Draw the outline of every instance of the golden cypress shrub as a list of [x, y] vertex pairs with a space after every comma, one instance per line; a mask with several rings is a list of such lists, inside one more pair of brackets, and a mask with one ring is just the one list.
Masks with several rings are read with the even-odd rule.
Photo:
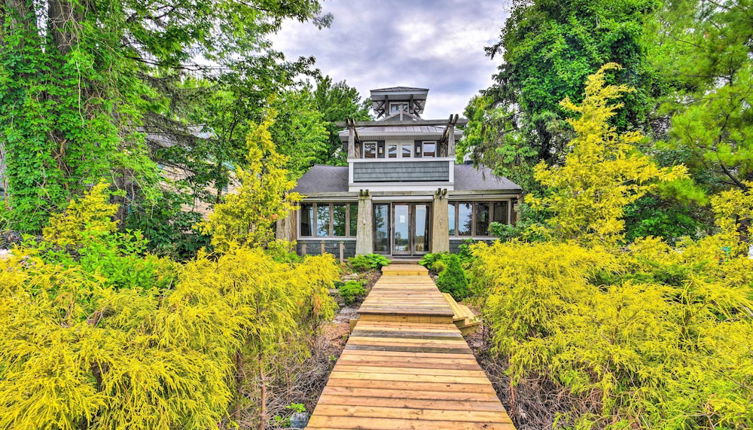
[[558, 387], [568, 406], [560, 415], [559, 426], [587, 429], [661, 428], [666, 429], [703, 428], [745, 429], [753, 427], [753, 261], [746, 254], [751, 243], [750, 223], [753, 218], [753, 194], [739, 190], [724, 192], [712, 199], [720, 233], [696, 241], [686, 240], [673, 247], [655, 238], [645, 238], [623, 248], [622, 208], [660, 181], [682, 176], [682, 169], [662, 170], [629, 146], [639, 139], [634, 135], [618, 136], [606, 122], [618, 106], [607, 102], [627, 89], [604, 85], [603, 69], [589, 80], [583, 105], [573, 106], [582, 116], [572, 122], [577, 132], [564, 166], [552, 169], [537, 168], [537, 176], [552, 192], [533, 203], [552, 211], [550, 242], [532, 244], [517, 242], [473, 245], [474, 260], [469, 271], [486, 322], [491, 329], [493, 350], [508, 361], [513, 384], [525, 378], [544, 378]]
[[[332, 317], [335, 305], [327, 292], [339, 274], [333, 256], [312, 257], [299, 264], [280, 264], [260, 249], [236, 248], [221, 256], [202, 255], [185, 266], [143, 255], [113, 229], [106, 187], [98, 184], [86, 197], [71, 203], [70, 210], [54, 218], [45, 233], [60, 239], [55, 242], [15, 249], [9, 258], [0, 260], [0, 428], [27, 429], [101, 429], [124, 428], [165, 429], [206, 429], [239, 419], [264, 420], [264, 404], [250, 404], [243, 390], [259, 390], [245, 375], [250, 371], [265, 373], [282, 356], [292, 355], [302, 361], [308, 351], [307, 342], [322, 321]], [[131, 264], [149, 260], [147, 273], [176, 270], [178, 281], [151, 276], [126, 278]], [[108, 265], [94, 265], [94, 261], [105, 259]], [[92, 225], [96, 235], [85, 232]]]

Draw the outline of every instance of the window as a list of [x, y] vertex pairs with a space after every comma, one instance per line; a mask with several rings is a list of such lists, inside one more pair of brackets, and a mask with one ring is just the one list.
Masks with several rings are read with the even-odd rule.
[[300, 237], [352, 237], [356, 235], [357, 223], [357, 204], [345, 203], [311, 203], [307, 204], [301, 204], [300, 215]]
[[403, 146], [402, 144], [402, 158], [411, 158], [412, 152], [413, 150], [412, 145], [408, 144], [404, 144]]
[[406, 103], [390, 103], [390, 114], [394, 114], [402, 112], [407, 112], [408, 110], [408, 104]]
[[332, 236], [337, 236], [339, 237], [346, 236], [347, 223], [347, 205], [343, 204], [334, 204], [332, 207]]
[[398, 145], [394, 144], [390, 144], [392, 145], [388, 145], [388, 149], [387, 152], [388, 158], [397, 158], [398, 154]]
[[379, 141], [381, 142], [377, 142], [377, 158], [385, 158], [385, 142], [383, 141]]
[[490, 216], [490, 203], [486, 202], [476, 202], [475, 225], [475, 235], [481, 236], [485, 236], [489, 234]]
[[458, 210], [457, 221], [457, 236], [471, 236], [472, 234], [473, 221], [472, 217], [473, 213], [473, 203], [457, 203]]
[[362, 158], [377, 158], [377, 142], [365, 142], [363, 143], [364, 149], [364, 157]]
[[510, 201], [487, 202], [452, 202], [448, 203], [448, 228], [450, 236], [488, 236], [491, 222], [496, 222], [509, 225], [510, 221], [509, 217]]
[[423, 157], [436, 157], [436, 147], [437, 145], [435, 141], [424, 141], [423, 143], [422, 141], [423, 151]]
[[300, 211], [300, 226], [301, 236], [312, 236], [312, 228], [314, 224], [314, 212], [313, 205], [309, 204], [302, 204]]
[[348, 204], [349, 210], [349, 236], [356, 236], [357, 232], [358, 216], [358, 204]]
[[379, 253], [389, 253], [390, 249], [390, 239], [389, 235], [390, 227], [389, 211], [390, 205], [388, 204], [374, 204], [374, 252]]
[[456, 203], [448, 203], [448, 216], [449, 236], [456, 236]]
[[493, 210], [492, 221], [503, 224], [509, 224], [509, 210], [508, 201], [502, 201], [498, 202], [493, 202]]
[[316, 209], [316, 237], [324, 237], [329, 236], [330, 222], [330, 210], [329, 205], [319, 205]]
[[415, 152], [414, 156], [419, 159], [422, 155], [422, 142], [415, 142]]

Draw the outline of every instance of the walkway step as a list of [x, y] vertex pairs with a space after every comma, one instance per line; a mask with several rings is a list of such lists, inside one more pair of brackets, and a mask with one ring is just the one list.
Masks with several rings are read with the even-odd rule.
[[453, 321], [453, 309], [428, 276], [394, 275], [388, 269], [372, 289], [359, 311], [360, 316], [342, 354], [338, 360], [309, 422], [308, 429], [496, 429], [515, 430], [488, 379]]

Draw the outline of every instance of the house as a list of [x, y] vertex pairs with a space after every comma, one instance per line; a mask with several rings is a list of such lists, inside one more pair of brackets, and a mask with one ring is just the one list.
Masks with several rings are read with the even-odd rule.
[[347, 152], [348, 166], [315, 165], [301, 177], [294, 191], [305, 195], [300, 208], [278, 224], [278, 237], [287, 240], [296, 240], [298, 254], [318, 254], [326, 252], [345, 258], [361, 254], [378, 253], [396, 257], [415, 257], [430, 252], [455, 251], [466, 239], [491, 240], [489, 228], [491, 222], [513, 224], [516, 220], [517, 202], [521, 195], [521, 188], [507, 179], [493, 174], [490, 169], [455, 163], [455, 142], [463, 136], [458, 127], [468, 122], [454, 114], [445, 120], [421, 119], [429, 90], [424, 88], [392, 87], [372, 90], [371, 97], [377, 120], [355, 122], [348, 119], [339, 135]]

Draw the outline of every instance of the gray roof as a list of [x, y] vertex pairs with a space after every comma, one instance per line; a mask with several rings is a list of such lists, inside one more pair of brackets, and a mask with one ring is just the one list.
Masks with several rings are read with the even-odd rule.
[[418, 92], [429, 91], [429, 88], [408, 87], [404, 86], [397, 86], [393, 87], [389, 87], [369, 90], [372, 92]]
[[455, 190], [481, 191], [490, 190], [499, 190], [522, 191], [521, 187], [508, 179], [493, 174], [491, 169], [483, 166], [475, 167], [469, 164], [455, 165], [454, 174]]
[[305, 173], [298, 181], [297, 186], [292, 190], [304, 194], [311, 193], [334, 192], [348, 192], [348, 166], [343, 166], [315, 165]]
[[[482, 166], [478, 168], [471, 165], [462, 164], [454, 166], [454, 189], [458, 191], [509, 191], [518, 192], [522, 191], [521, 187], [506, 178], [494, 175], [490, 169]], [[300, 178], [294, 191], [304, 194], [311, 193], [342, 192], [348, 192], [348, 167], [338, 166], [315, 165]]]

